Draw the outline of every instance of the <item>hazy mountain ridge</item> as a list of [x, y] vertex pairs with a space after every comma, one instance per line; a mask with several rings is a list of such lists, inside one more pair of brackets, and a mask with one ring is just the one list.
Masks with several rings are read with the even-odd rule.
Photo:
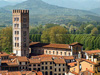
[[[8, 6], [1, 8], [0, 9], [0, 23], [5, 24], [11, 24], [12, 22], [12, 10], [15, 9], [29, 9], [30, 11], [30, 23], [33, 24], [39, 24], [54, 23], [63, 23], [73, 21], [95, 21], [95, 19], [92, 19], [94, 18], [90, 16], [95, 15], [96, 15], [96, 14], [89, 11], [80, 10], [67, 8], [57, 6], [48, 4], [49, 3], [46, 3], [41, 0], [29, 0], [15, 5], [13, 6]], [[100, 20], [99, 18], [100, 18], [99, 16], [97, 21]], [[96, 17], [98, 16], [94, 16]], [[87, 18], [88, 17], [90, 18]]]
[[100, 15], [100, 8], [94, 8], [96, 9], [92, 9], [89, 11], [96, 13]]
[[76, 9], [88, 10], [96, 8], [99, 8], [100, 6], [100, 1], [98, 0], [43, 0], [43, 1], [53, 5], [61, 6], [64, 7]]

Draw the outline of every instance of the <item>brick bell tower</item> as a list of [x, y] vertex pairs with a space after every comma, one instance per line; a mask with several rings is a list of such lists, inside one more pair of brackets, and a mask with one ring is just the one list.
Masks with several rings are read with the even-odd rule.
[[14, 53], [18, 56], [27, 56], [28, 58], [29, 54], [29, 10], [13, 10], [12, 14], [13, 16], [12, 20], [13, 18], [13, 53]]

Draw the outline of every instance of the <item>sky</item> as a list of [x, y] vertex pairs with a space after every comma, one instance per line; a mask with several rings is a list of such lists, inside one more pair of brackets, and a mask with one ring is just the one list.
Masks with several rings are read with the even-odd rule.
[[[0, 0], [0, 1], [4, 1], [13, 2], [21, 2], [26, 0]], [[77, 2], [82, 1], [96, 1], [100, 2], [100, 0], [72, 0], [75, 1], [79, 1]], [[47, 1], [49, 0], [45, 0], [43, 1]], [[63, 1], [65, 0], [61, 0]]]
[[[100, 8], [100, 0], [41, 0], [50, 4], [59, 6], [64, 7], [76, 9], [88, 10], [98, 8]], [[7, 1], [9, 3], [16, 4], [27, 0], [0, 0], [1, 1]], [[0, 5], [5, 5], [5, 2], [4, 4], [0, 3], [2, 4]], [[34, 1], [35, 0], [33, 0], [33, 1]]]

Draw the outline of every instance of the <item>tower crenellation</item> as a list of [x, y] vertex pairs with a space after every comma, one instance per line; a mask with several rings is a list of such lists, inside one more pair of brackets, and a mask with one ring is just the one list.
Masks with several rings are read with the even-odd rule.
[[29, 13], [29, 10], [13, 10], [13, 13]]

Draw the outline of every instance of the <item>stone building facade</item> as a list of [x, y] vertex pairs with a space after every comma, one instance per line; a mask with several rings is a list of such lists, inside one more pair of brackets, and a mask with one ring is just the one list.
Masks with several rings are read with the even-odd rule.
[[13, 53], [14, 53], [18, 56], [27, 56], [28, 58], [29, 54], [29, 10], [13, 10], [13, 15], [12, 13], [13, 17]]

